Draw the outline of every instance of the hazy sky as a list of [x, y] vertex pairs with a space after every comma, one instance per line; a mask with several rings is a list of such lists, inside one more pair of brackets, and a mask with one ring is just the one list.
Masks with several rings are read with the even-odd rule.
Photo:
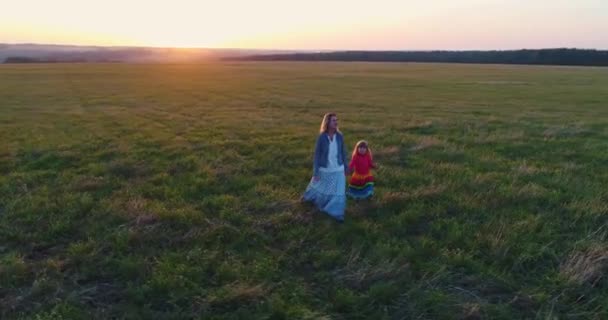
[[119, 45], [304, 49], [496, 49], [571, 47], [608, 49], [608, 0], [332, 0], [173, 0], [169, 1], [155, 0], [0, 0], [0, 43], [47, 43], [101, 45]]

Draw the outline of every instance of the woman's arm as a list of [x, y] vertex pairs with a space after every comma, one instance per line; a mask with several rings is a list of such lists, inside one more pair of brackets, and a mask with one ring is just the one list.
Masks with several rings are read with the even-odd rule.
[[315, 149], [313, 157], [313, 176], [316, 177], [318, 176], [319, 163], [319, 159], [321, 155], [321, 141], [322, 135], [319, 135], [316, 142]]
[[[347, 162], [347, 155], [345, 147], [344, 139], [343, 135], [341, 135], [342, 139], [342, 151], [341, 149], [343, 162], [345, 165]], [[345, 174], [349, 174], [352, 170], [350, 168], [350, 164], [347, 168], [346, 164], [344, 167], [345, 171]], [[351, 165], [353, 161], [351, 158]]]

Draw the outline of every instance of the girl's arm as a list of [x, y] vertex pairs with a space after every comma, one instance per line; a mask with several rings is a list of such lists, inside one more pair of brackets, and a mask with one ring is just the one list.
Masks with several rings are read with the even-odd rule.
[[349, 171], [352, 172], [354, 170], [355, 166], [355, 157], [353, 157], [350, 162], [348, 166]]

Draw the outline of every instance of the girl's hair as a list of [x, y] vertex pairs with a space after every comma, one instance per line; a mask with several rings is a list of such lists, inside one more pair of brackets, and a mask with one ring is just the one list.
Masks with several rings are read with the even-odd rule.
[[[328, 130], [328, 128], [331, 117], [335, 117], [336, 115], [336, 113], [326, 113], [323, 118], [320, 128], [320, 133], [326, 133]], [[335, 131], [340, 132], [337, 127]]]
[[364, 146], [367, 148], [367, 154], [369, 155], [370, 159], [373, 159], [371, 150], [369, 147], [368, 142], [364, 140], [361, 140], [357, 142], [351, 156], [351, 158], [354, 158], [358, 153], [358, 151], [359, 147]]

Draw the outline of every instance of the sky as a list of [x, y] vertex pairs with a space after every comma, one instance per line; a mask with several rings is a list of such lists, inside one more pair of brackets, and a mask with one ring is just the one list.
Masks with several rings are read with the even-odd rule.
[[28, 43], [125, 46], [189, 47], [240, 48], [312, 50], [425, 50], [437, 49], [454, 50], [476, 50], [565, 47], [608, 49], [608, 0], [331, 0], [173, 0], [169, 1], [159, 0], [0, 0], [0, 43]]

